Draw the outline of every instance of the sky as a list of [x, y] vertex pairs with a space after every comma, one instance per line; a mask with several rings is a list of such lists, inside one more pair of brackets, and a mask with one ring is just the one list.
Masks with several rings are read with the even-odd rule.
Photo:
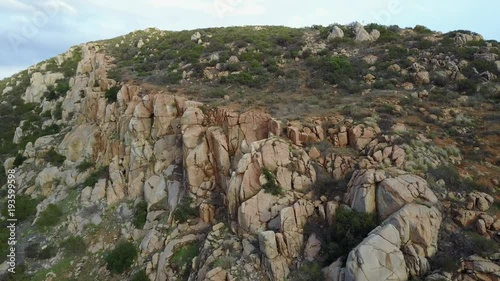
[[136, 30], [154, 27], [164, 30], [185, 30], [210, 27], [252, 25], [282, 25], [294, 27], [310, 26], [315, 24], [328, 25], [334, 23], [346, 24], [356, 21], [366, 24], [374, 22], [385, 25], [398, 25], [402, 27], [412, 27], [418, 24], [427, 26], [433, 30], [445, 32], [460, 29], [465, 29], [481, 33], [487, 40], [492, 39], [500, 41], [500, 19], [497, 14], [500, 9], [500, 1], [484, 0], [469, 1], [449, 0], [353, 0], [346, 1], [322, 0], [297, 1], [293, 0], [144, 0], [140, 1], [126, 0], [88, 0], [84, 1], [66, 0], [0, 0], [0, 79], [11, 75], [36, 63], [63, 53], [72, 46], [91, 41], [112, 38]]

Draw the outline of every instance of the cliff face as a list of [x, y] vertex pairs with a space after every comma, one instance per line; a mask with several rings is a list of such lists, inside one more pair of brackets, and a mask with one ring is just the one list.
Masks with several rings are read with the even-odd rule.
[[[22, 96], [25, 103], [33, 103], [34, 112], [47, 117], [40, 125], [27, 126], [25, 120], [15, 129], [14, 142], [23, 146], [17, 156], [4, 160], [5, 171], [15, 169], [18, 195], [38, 199], [34, 220], [23, 222], [24, 227], [32, 230], [21, 239], [18, 252], [33, 252], [33, 245], [56, 248], [56, 254], [44, 259], [26, 255], [22, 260], [32, 272], [42, 272], [47, 280], [84, 279], [86, 275], [97, 280], [119, 280], [143, 273], [150, 280], [281, 280], [299, 278], [313, 263], [325, 268], [310, 273], [331, 280], [407, 280], [412, 277], [425, 276], [435, 269], [430, 260], [438, 251], [441, 225], [451, 211], [459, 213], [451, 217], [464, 224], [478, 223], [482, 235], [500, 230], [500, 220], [485, 213], [494, 203], [493, 196], [480, 192], [468, 193], [467, 208], [450, 209], [448, 194], [441, 194], [422, 177], [411, 173], [420, 165], [435, 167], [462, 163], [463, 158], [454, 146], [441, 148], [422, 134], [414, 135], [416, 143], [404, 143], [405, 124], [397, 123], [384, 130], [372, 119], [355, 120], [342, 114], [282, 121], [259, 109], [235, 111], [223, 106], [211, 106], [188, 98], [168, 88], [154, 87], [147, 83], [117, 81], [108, 77], [116, 62], [99, 43], [86, 43], [58, 57], [54, 66], [50, 62], [36, 66], [10, 81], [11, 87], [4, 96], [24, 85], [16, 82], [31, 79]], [[363, 234], [341, 259], [342, 246], [333, 249], [330, 239], [349, 226], [337, 225], [343, 214], [374, 214], [368, 221], [380, 226]], [[108, 253], [124, 241], [131, 241], [138, 250], [131, 272], [115, 271], [109, 264]], [[41, 260], [45, 267], [56, 268], [73, 258], [63, 251], [69, 237], [80, 237], [85, 247], [76, 256], [77, 264], [46, 272], [34, 261]], [[60, 70], [71, 60], [77, 61], [75, 76], [46, 69]], [[470, 268], [482, 262], [492, 268], [499, 266], [488, 260], [472, 260], [463, 267]], [[493, 278], [498, 273], [488, 268], [473, 268], [480, 274]], [[52, 224], [46, 218], [53, 208], [59, 208], [61, 213]], [[38, 130], [46, 131], [56, 129], [27, 142], [26, 137]], [[363, 30], [369, 40], [376, 41], [380, 33]], [[341, 234], [348, 237], [362, 234], [347, 232]], [[353, 217], [352, 225], [364, 224]], [[81, 56], [74, 58], [74, 52], [81, 52]], [[56, 96], [49, 99], [47, 92]], [[459, 274], [453, 278], [466, 278]]]

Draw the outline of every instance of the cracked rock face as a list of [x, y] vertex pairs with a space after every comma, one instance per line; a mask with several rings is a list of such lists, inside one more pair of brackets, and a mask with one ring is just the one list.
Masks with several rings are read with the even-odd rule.
[[407, 204], [417, 201], [427, 202], [432, 205], [438, 203], [438, 199], [429, 187], [427, 183], [424, 179], [414, 175], [406, 174], [400, 170], [401, 174], [395, 177], [388, 177], [384, 171], [376, 170], [359, 170], [354, 172], [352, 177], [348, 185], [348, 191], [343, 201], [353, 209], [361, 212], [372, 213], [376, 212], [381, 219], [385, 219], [398, 210]]
[[399, 281], [403, 281], [408, 279], [404, 255], [400, 249], [401, 245], [401, 240], [397, 229], [391, 223], [382, 227], [379, 227], [370, 233], [367, 238], [362, 241], [356, 248], [351, 251], [346, 262], [345, 281], [351, 281], [387, 280]]

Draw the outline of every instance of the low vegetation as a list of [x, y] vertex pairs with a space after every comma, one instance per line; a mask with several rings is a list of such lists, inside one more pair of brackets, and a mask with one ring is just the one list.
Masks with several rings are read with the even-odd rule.
[[138, 203], [135, 209], [135, 212], [133, 221], [133, 225], [138, 229], [142, 229], [146, 223], [148, 211], [147, 209], [148, 207], [148, 203], [144, 201], [140, 201], [142, 202]]
[[187, 279], [191, 271], [191, 264], [193, 259], [198, 256], [200, 252], [199, 249], [200, 245], [196, 242], [192, 242], [190, 243], [179, 247], [179, 248], [175, 249], [173, 254], [170, 259], [170, 263], [175, 271], [184, 279]]
[[304, 231], [306, 237], [314, 233], [322, 240], [322, 248], [320, 253], [323, 266], [327, 266], [336, 260], [341, 257], [345, 260], [350, 251], [360, 243], [375, 227], [380, 224], [375, 214], [367, 214], [354, 211], [344, 208], [339, 208], [335, 215], [335, 222], [331, 225], [327, 225], [324, 220], [312, 218], [305, 224]]
[[46, 228], [57, 225], [58, 224], [62, 221], [63, 213], [62, 209], [57, 205], [53, 204], [49, 204], [46, 210], [40, 213], [39, 217], [36, 221], [36, 225], [42, 228]]
[[187, 220], [195, 218], [199, 215], [199, 211], [191, 206], [193, 201], [193, 199], [189, 197], [183, 197], [177, 206], [173, 213], [173, 216], [176, 221], [180, 223], [185, 223]]
[[81, 255], [86, 252], [87, 248], [87, 245], [83, 237], [79, 236], [70, 236], [61, 243], [61, 245], [64, 250], [65, 255], [68, 256], [76, 256]]
[[58, 153], [53, 149], [52, 149], [48, 151], [45, 157], [45, 160], [53, 165], [57, 166], [61, 166], [64, 162], [66, 159], [66, 157]]
[[317, 262], [305, 262], [301, 267], [291, 272], [287, 279], [287, 280], [292, 281], [310, 281], [308, 280], [322, 281], [326, 280], [325, 278], [325, 274], [323, 273], [321, 264]]
[[120, 89], [118, 86], [114, 86], [106, 90], [105, 95], [106, 100], [110, 103], [116, 102], [117, 100], [117, 95]]
[[109, 166], [104, 166], [97, 168], [94, 172], [90, 174], [86, 180], [84, 181], [83, 186], [85, 187], [89, 186], [93, 187], [99, 180], [100, 179], [104, 179], [108, 177], [109, 177]]
[[107, 254], [105, 258], [106, 264], [107, 269], [116, 274], [121, 274], [130, 269], [138, 254], [136, 246], [130, 242], [120, 242], [112, 251]]
[[268, 169], [264, 168], [261, 171], [264, 176], [266, 180], [266, 183], [262, 185], [262, 187], [266, 193], [268, 193], [276, 196], [279, 195], [283, 195], [284, 193], [281, 186], [278, 183], [274, 175]]

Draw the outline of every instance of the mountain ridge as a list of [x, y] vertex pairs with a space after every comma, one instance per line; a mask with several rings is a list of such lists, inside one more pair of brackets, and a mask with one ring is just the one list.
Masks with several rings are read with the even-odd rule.
[[[497, 234], [500, 228], [496, 201], [499, 181], [498, 127], [499, 67], [500, 44], [464, 30], [439, 35], [420, 25], [412, 29], [356, 24], [296, 29], [276, 26], [214, 28], [175, 32], [149, 29], [106, 40], [81, 44], [56, 57], [40, 63], [0, 82], [1, 158], [6, 171], [15, 169], [18, 199], [26, 213], [20, 226], [31, 230], [19, 238], [19, 257], [27, 269], [14, 278], [21, 280], [126, 280], [296, 280], [345, 278], [349, 280], [409, 280], [413, 278], [460, 280], [497, 278], [498, 250]], [[1, 178], [2, 192], [7, 192], [6, 178]]]

